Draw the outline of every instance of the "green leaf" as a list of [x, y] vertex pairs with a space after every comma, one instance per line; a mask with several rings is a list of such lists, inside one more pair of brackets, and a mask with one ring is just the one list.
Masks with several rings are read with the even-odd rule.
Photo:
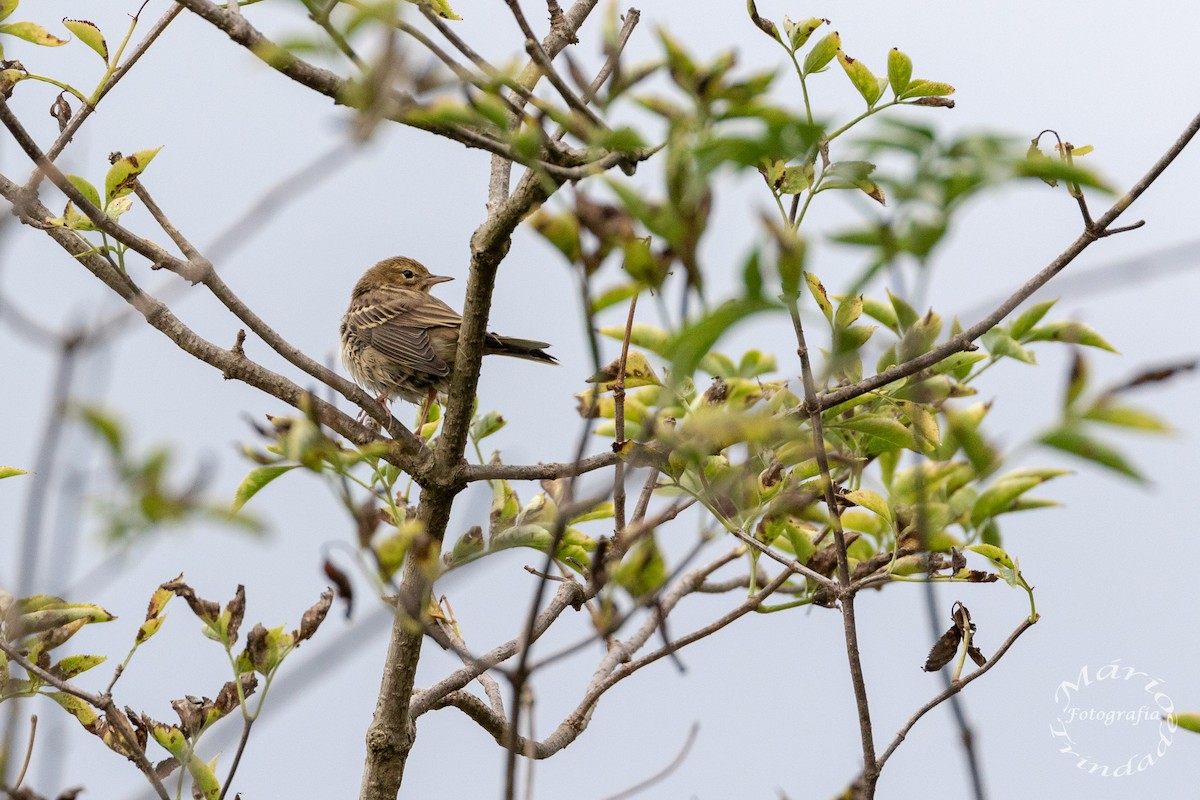
[[62, 692], [55, 691], [42, 693], [47, 697], [54, 701], [72, 715], [76, 717], [85, 728], [92, 732], [99, 717], [98, 713], [85, 701], [75, 696]]
[[887, 66], [889, 83], [897, 97], [903, 94], [911, 82], [912, 70], [912, 62], [910, 57], [897, 48], [892, 48], [888, 54]]
[[901, 100], [924, 97], [939, 97], [951, 95], [956, 91], [950, 84], [919, 79], [909, 81], [905, 91], [899, 96]]
[[642, 597], [659, 588], [667, 579], [666, 561], [652, 537], [645, 537], [634, 546], [621, 562], [612, 572], [612, 579], [634, 597]]
[[1009, 329], [1011, 336], [1019, 341], [1039, 322], [1058, 300], [1054, 299], [1035, 304], [1019, 315], [1011, 325]]
[[885, 498], [875, 492], [868, 490], [856, 490], [845, 492], [843, 496], [851, 502], [869, 510], [891, 522], [893, 518], [892, 513]]
[[1090, 461], [1115, 471], [1143, 484], [1146, 480], [1116, 449], [1085, 434], [1073, 427], [1068, 426], [1053, 430], [1040, 437], [1039, 441], [1045, 445]]
[[1036, 327], [1029, 331], [1023, 340], [1024, 342], [1043, 341], [1059, 341], [1099, 348], [1114, 353], [1119, 352], [1098, 333], [1087, 325], [1073, 321], [1059, 321]]
[[1037, 178], [1053, 186], [1059, 181], [1097, 189], [1107, 193], [1112, 193], [1112, 188], [1092, 171], [1069, 163], [1061, 159], [1044, 157], [1028, 158], [1018, 161], [1014, 167], [1014, 174], [1019, 177]]
[[892, 306], [875, 299], [867, 297], [863, 299], [863, 312], [880, 322], [894, 332], [898, 332], [898, 321], [896, 313]]
[[809, 290], [820, 309], [831, 325], [833, 322], [833, 307], [829, 299], [824, 286], [818, 277], [810, 272], [805, 272], [804, 277]]
[[908, 303], [898, 296], [888, 290], [888, 295], [895, 313], [900, 330], [905, 330], [913, 326], [920, 317], [914, 309]]
[[1172, 723], [1183, 729], [1193, 732], [1200, 733], [1200, 712], [1177, 712], [1166, 715], [1168, 722]]
[[1005, 569], [1011, 570], [1015, 570], [1016, 566], [1011, 557], [1001, 548], [997, 546], [989, 544], [977, 544], [968, 546], [964, 548], [984, 556], [997, 565]]
[[839, 53], [841, 46], [840, 35], [836, 32], [831, 32], [817, 42], [807, 55], [803, 65], [803, 74], [807, 76], [824, 69]]
[[814, 174], [813, 164], [804, 165], [785, 168], [778, 188], [781, 194], [797, 194], [807, 189], [811, 186]]
[[116, 198], [131, 193], [132, 189], [131, 183], [142, 173], [161, 149], [160, 148], [141, 150], [120, 159], [110, 167], [105, 180], [105, 199], [106, 203]]
[[99, 28], [91, 21], [63, 18], [63, 24], [69, 30], [81, 41], [98, 54], [107, 65], [109, 56], [107, 44]]
[[605, 309], [624, 302], [639, 294], [643, 288], [638, 281], [631, 281], [615, 285], [603, 291], [598, 295], [592, 297], [592, 313], [596, 314]]
[[984, 520], [1010, 510], [1015, 502], [1022, 494], [1052, 478], [1068, 473], [1064, 470], [1048, 470], [1044, 471], [1019, 471], [1002, 476], [978, 497], [971, 511], [972, 524], [978, 527]]
[[0, 0], [0, 21], [5, 19], [13, 13], [19, 4], [19, 0]]
[[475, 420], [470, 429], [470, 435], [472, 439], [477, 442], [497, 432], [506, 425], [506, 421], [502, 415], [496, 411], [491, 411]]
[[[649, 351], [664, 358], [672, 343], [672, 338], [669, 333], [659, 327], [643, 323], [635, 323], [630, 330], [630, 343], [635, 346]], [[602, 335], [620, 341], [624, 340], [625, 333], [625, 325], [600, 328], [598, 332]]]
[[981, 337], [990, 354], [994, 356], [1005, 356], [1032, 365], [1036, 364], [1036, 358], [1034, 354], [1022, 346], [1002, 328], [993, 328]]
[[908, 428], [894, 418], [875, 414], [862, 414], [849, 419], [827, 423], [828, 428], [849, 430], [867, 434], [873, 441], [868, 441], [868, 452], [875, 453], [885, 450], [901, 448], [916, 449], [914, 436]]
[[1172, 428], [1150, 412], [1130, 406], [1123, 406], [1111, 405], [1102, 400], [1082, 415], [1084, 419], [1136, 430], [1165, 433], [1171, 432]]
[[793, 23], [786, 15], [783, 20], [783, 25], [788, 37], [793, 52], [802, 48], [807, 42], [815, 30], [829, 21], [823, 19], [812, 17], [802, 21]]
[[866, 64], [839, 51], [837, 57], [844, 70], [854, 86], [866, 102], [869, 108], [874, 106], [882, 94], [883, 88], [880, 82], [866, 65]]
[[106, 656], [79, 654], [65, 657], [50, 669], [56, 676], [63, 680], [69, 680], [82, 673], [106, 661]]
[[215, 760], [213, 765], [208, 764], [198, 757], [192, 755], [186, 764], [188, 772], [193, 781], [192, 791], [194, 796], [199, 796], [207, 800], [218, 800], [221, 794], [221, 787], [214, 770]]
[[[661, 386], [662, 384], [646, 357], [641, 351], [634, 349], [629, 349], [623, 371], [623, 383], [626, 389], [630, 389], [644, 386]], [[619, 372], [619, 361], [614, 361], [599, 372], [589, 378], [587, 382], [600, 384], [600, 391], [605, 392], [613, 391], [618, 382]]]
[[452, 9], [446, 0], [408, 0], [408, 2], [418, 5], [427, 6], [442, 18], [457, 21], [462, 19]]
[[847, 328], [851, 325], [861, 316], [864, 304], [862, 295], [856, 295], [843, 299], [839, 304], [834, 319], [834, 325], [838, 328]]
[[778, 310], [779, 306], [761, 297], [749, 297], [729, 301], [687, 326], [673, 338], [664, 355], [673, 364], [672, 377], [676, 382], [692, 375], [701, 361], [721, 336], [737, 323], [762, 312]]
[[233, 516], [256, 494], [268, 484], [280, 476], [301, 466], [297, 464], [288, 464], [284, 465], [273, 465], [257, 467], [248, 474], [237, 488], [229, 516]]
[[99, 194], [95, 186], [85, 179], [79, 176], [73, 175], [66, 175], [67, 180], [94, 206], [99, 209], [101, 205]]
[[0, 479], [27, 474], [29, 472], [14, 467], [6, 466], [0, 466]]
[[44, 28], [36, 23], [28, 22], [18, 22], [7, 24], [0, 24], [0, 33], [11, 35], [37, 45], [55, 47], [63, 45], [68, 41], [51, 34]]

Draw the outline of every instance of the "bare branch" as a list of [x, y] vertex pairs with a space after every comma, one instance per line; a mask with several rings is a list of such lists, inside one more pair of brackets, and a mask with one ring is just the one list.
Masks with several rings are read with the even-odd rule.
[[837, 592], [841, 607], [845, 642], [851, 680], [855, 696], [863, 755], [863, 786], [865, 800], [872, 800], [879, 772], [876, 766], [873, 732], [857, 634], [855, 611], [855, 596], [851, 589], [846, 537], [842, 527], [838, 501], [826, 450], [821, 409], [816, 401], [817, 392], [798, 305], [798, 297], [793, 295], [786, 298], [797, 342], [797, 353], [800, 360], [804, 397], [803, 408], [807, 409], [811, 430], [812, 439], [831, 530], [834, 538], [839, 588]]
[[660, 782], [681, 766], [687, 756], [699, 733], [699, 723], [694, 722], [690, 728], [686, 739], [681, 749], [672, 761], [661, 770], [652, 776], [638, 783], [633, 786], [607, 798], [604, 800], [626, 800], [652, 787]]
[[959, 692], [967, 685], [987, 672], [994, 667], [1017, 639], [1038, 620], [1026, 617], [984, 666], [957, 681], [953, 681], [949, 687], [919, 709], [901, 728], [875, 765], [875, 771], [878, 773], [915, 724], [929, 711]]
[[[319, 399], [282, 376], [240, 354], [213, 344], [186, 327], [166, 306], [140, 289], [128, 276], [116, 270], [71, 231], [47, 225], [44, 231], [75, 259], [140, 313], [150, 325], [163, 333], [183, 350], [219, 370], [226, 379], [237, 379], [283, 401], [296, 408], [310, 407], [320, 422], [355, 443], [365, 444], [376, 440], [374, 433], [333, 406]], [[37, 219], [45, 221], [52, 215], [40, 202], [27, 196], [20, 186], [0, 175], [0, 195], [23, 208]], [[398, 447], [386, 456], [403, 469], [414, 470], [417, 462]]]
[[[448, 694], [432, 706], [436, 709], [453, 706], [462, 710], [511, 752], [539, 759], [545, 759], [563, 749], [576, 740], [588, 726], [595, 705], [601, 696], [622, 680], [648, 665], [718, 631], [756, 608], [793, 574], [785, 569], [771, 583], [716, 620], [638, 659], [629, 661], [629, 657], [643, 646], [658, 628], [658, 622], [654, 615], [628, 640], [617, 643], [602, 661], [580, 703], [546, 739], [532, 742], [521, 736], [514, 736], [508, 720], [491, 712], [487, 705], [473, 695], [459, 691]], [[663, 597], [664, 614], [669, 613], [682, 597], [695, 591], [703, 582], [703, 570], [697, 570], [684, 578]]]
[[471, 482], [483, 480], [554, 480], [566, 477], [573, 477], [611, 466], [620, 460], [615, 453], [608, 452], [594, 455], [574, 462], [537, 464], [532, 465], [484, 464], [476, 465], [472, 464], [464, 465], [460, 468], [461, 477], [466, 481]]
[[[193, 283], [203, 283], [226, 307], [287, 361], [334, 389], [363, 408], [384, 425], [406, 454], [427, 457], [428, 449], [365, 390], [311, 358], [282, 337], [235, 295], [219, 276], [210, 261], [197, 253], [186, 261], [176, 258], [158, 246], [123, 227], [88, 200], [40, 150], [3, 99], [0, 99], [0, 119], [24, 150], [58, 189], [68, 196], [98, 229], [147, 258], [157, 267], [165, 268]], [[158, 206], [152, 203], [151, 211], [173, 238], [180, 237], [189, 250], [195, 251], [163, 215]], [[14, 190], [9, 198], [18, 207], [24, 209], [32, 202], [32, 196], [23, 190]]]
[[[603, 129], [608, 128], [575, 93], [558, 73], [551, 62], [551, 58], [538, 42], [521, 9], [518, 0], [505, 0], [526, 39], [526, 50], [542, 73], [572, 109], [584, 117], [591, 125]], [[560, 29], [567, 30], [569, 26], [563, 25]], [[569, 36], [568, 41], [574, 38], [573, 32]]]

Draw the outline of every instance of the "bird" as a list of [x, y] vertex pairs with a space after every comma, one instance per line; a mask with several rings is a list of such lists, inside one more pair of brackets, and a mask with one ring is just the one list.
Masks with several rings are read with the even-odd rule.
[[[353, 288], [349, 307], [340, 323], [341, 358], [354, 381], [376, 394], [381, 404], [395, 398], [423, 406], [417, 431], [423, 427], [435, 395], [447, 395], [455, 361], [462, 317], [447, 304], [430, 294], [431, 288], [454, 278], [431, 274], [425, 266], [410, 257], [396, 256], [380, 261], [365, 272]], [[485, 355], [499, 354], [549, 364], [559, 363], [545, 351], [549, 343], [486, 333]]]

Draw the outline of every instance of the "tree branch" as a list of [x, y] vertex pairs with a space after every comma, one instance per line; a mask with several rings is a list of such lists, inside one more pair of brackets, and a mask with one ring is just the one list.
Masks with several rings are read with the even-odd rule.
[[[975, 349], [973, 342], [995, 326], [1062, 270], [1090, 245], [1100, 238], [1121, 231], [1109, 228], [1117, 218], [1143, 194], [1184, 149], [1200, 130], [1200, 114], [1198, 114], [1150, 169], [1100, 217], [1057, 257], [979, 322], [926, 353], [854, 384], [818, 395], [815, 400], [818, 410], [824, 411], [932, 366], [957, 352]], [[802, 407], [797, 413], [809, 413]]]
[[532, 465], [484, 464], [464, 464], [460, 471], [462, 479], [468, 482], [484, 480], [554, 480], [566, 477], [574, 477], [611, 466], [619, 460], [618, 456], [611, 451], [593, 455], [579, 461], [559, 463], [541, 463]]
[[879, 772], [916, 723], [929, 711], [959, 692], [967, 685], [980, 677], [994, 667], [1017, 639], [1038, 620], [1025, 617], [1021, 623], [1000, 647], [986, 664], [969, 675], [951, 683], [948, 688], [923, 706], [903, 725], [890, 744], [875, 764], [875, 772]]
[[85, 702], [104, 713], [107, 721], [114, 726], [128, 748], [130, 760], [142, 771], [161, 800], [169, 800], [170, 796], [144, 752], [131, 725], [126, 717], [116, 706], [110, 695], [94, 695], [58, 678], [51, 673], [30, 662], [10, 643], [0, 639], [0, 650], [12, 661], [18, 664], [30, 674], [61, 692], [71, 695]]

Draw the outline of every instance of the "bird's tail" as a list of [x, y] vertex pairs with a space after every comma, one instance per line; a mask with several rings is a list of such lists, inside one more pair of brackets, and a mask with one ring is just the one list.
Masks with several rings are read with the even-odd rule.
[[497, 354], [552, 364], [558, 363], [554, 357], [543, 351], [551, 345], [544, 342], [508, 337], [504, 337], [489, 333], [486, 350], [487, 354]]

